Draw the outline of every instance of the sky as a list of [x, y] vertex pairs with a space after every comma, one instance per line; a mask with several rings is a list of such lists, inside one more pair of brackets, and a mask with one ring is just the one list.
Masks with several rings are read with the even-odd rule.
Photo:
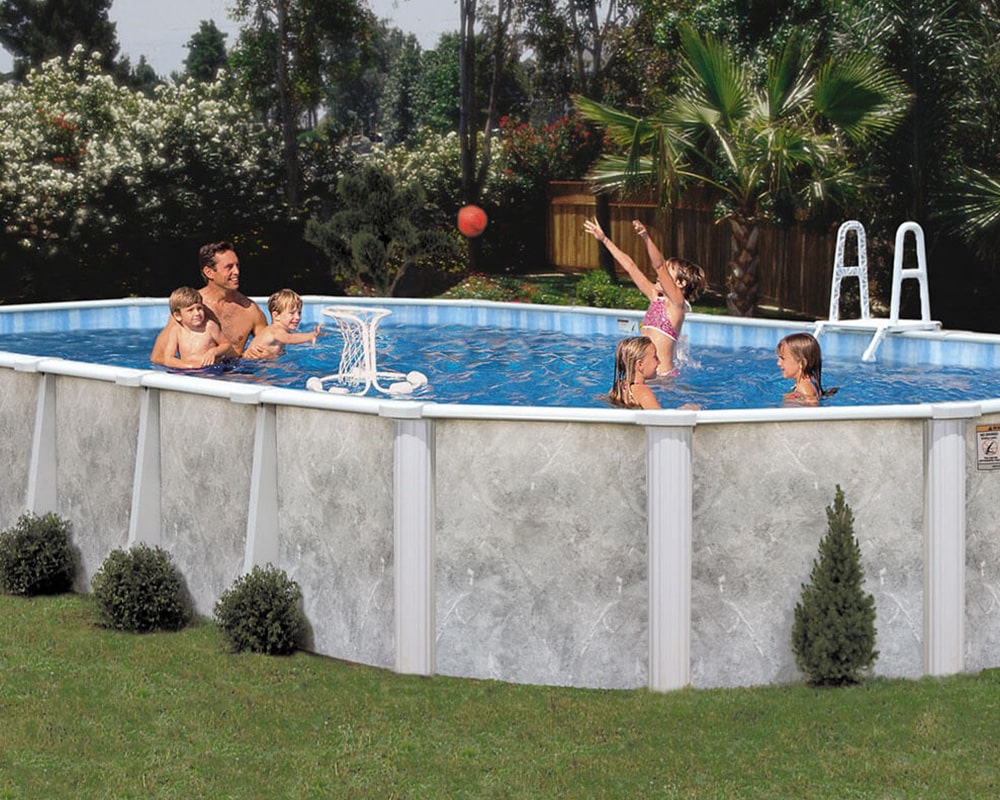
[[[227, 18], [226, 10], [230, 0], [114, 0], [108, 17], [117, 24], [117, 35], [122, 54], [127, 55], [134, 67], [142, 54], [159, 75], [166, 77], [175, 71], [180, 72], [188, 52], [185, 45], [199, 28], [200, 20], [213, 20], [221, 32], [229, 34], [226, 40], [227, 47], [232, 46], [236, 37], [237, 25]], [[389, 19], [391, 24], [407, 33], [414, 33], [423, 49], [434, 48], [441, 33], [459, 30], [459, 12], [457, 0], [367, 0], [368, 6], [379, 18]], [[0, 72], [11, 69], [11, 56], [0, 49]]]

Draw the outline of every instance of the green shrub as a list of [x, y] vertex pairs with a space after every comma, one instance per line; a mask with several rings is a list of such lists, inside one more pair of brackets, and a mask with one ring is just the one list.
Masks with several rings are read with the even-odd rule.
[[263, 568], [256, 566], [248, 573], [241, 576], [220, 598], [214, 608], [215, 618], [229, 647], [236, 652], [248, 651], [274, 655], [289, 654], [299, 647], [305, 631], [305, 619], [299, 605], [302, 595], [298, 584], [290, 579], [284, 571], [270, 565]]
[[63, 593], [71, 590], [76, 571], [76, 558], [70, 543], [70, 523], [52, 512], [40, 517], [28, 512], [21, 515], [13, 527], [0, 533], [0, 585], [6, 593], [26, 596]]
[[649, 303], [648, 299], [630, 283], [626, 285], [613, 282], [606, 272], [596, 268], [586, 273], [577, 284], [576, 291], [577, 298], [580, 304], [602, 308], [633, 309], [645, 309]]
[[814, 561], [809, 584], [802, 587], [801, 601], [796, 605], [792, 633], [792, 645], [798, 666], [815, 685], [841, 685], [859, 683], [862, 673], [872, 667], [878, 655], [874, 647], [876, 635], [874, 597], [863, 590], [863, 572], [860, 549], [853, 534], [853, 515], [838, 484], [833, 505], [826, 508], [829, 530], [819, 544], [819, 561]]
[[117, 549], [111, 552], [92, 579], [92, 587], [98, 610], [99, 623], [105, 627], [129, 632], [145, 632], [157, 630], [179, 630], [187, 624], [192, 615], [190, 601], [179, 574], [165, 550], [139, 543], [128, 550]]
[[530, 280], [506, 275], [489, 275], [478, 273], [466, 277], [463, 281], [447, 290], [441, 297], [449, 299], [470, 299], [503, 302], [518, 302], [559, 305], [566, 304], [566, 300], [556, 292], [546, 290]]

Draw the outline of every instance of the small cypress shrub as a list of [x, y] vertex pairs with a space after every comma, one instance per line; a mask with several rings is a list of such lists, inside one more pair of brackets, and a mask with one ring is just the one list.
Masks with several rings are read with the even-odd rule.
[[801, 600], [796, 606], [792, 631], [792, 645], [798, 667], [816, 685], [843, 685], [859, 683], [862, 673], [872, 667], [878, 655], [874, 648], [876, 635], [874, 597], [863, 590], [864, 577], [860, 549], [853, 533], [853, 513], [845, 501], [842, 489], [838, 484], [833, 505], [827, 507], [828, 531], [819, 544], [819, 561], [814, 560], [809, 585], [803, 584]]
[[41, 516], [28, 512], [21, 515], [14, 526], [0, 533], [0, 584], [6, 593], [27, 596], [64, 593], [71, 589], [76, 572], [76, 558], [70, 542], [71, 523], [51, 512]]
[[263, 568], [255, 565], [250, 572], [239, 577], [217, 602], [214, 609], [215, 618], [229, 647], [236, 652], [248, 651], [273, 655], [289, 654], [299, 647], [306, 628], [304, 616], [299, 606], [302, 596], [300, 587], [283, 571], [269, 564]]
[[92, 579], [92, 586], [101, 626], [118, 630], [141, 633], [157, 630], [179, 630], [187, 624], [192, 615], [191, 604], [180, 576], [167, 552], [161, 548], [139, 543], [128, 550], [118, 549], [111, 552]]

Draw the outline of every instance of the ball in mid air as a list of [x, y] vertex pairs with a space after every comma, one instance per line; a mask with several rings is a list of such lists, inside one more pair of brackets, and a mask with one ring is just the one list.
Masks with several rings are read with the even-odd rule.
[[483, 233], [486, 227], [488, 220], [486, 213], [480, 207], [473, 205], [466, 205], [459, 210], [458, 215], [458, 228], [466, 237], [476, 237]]

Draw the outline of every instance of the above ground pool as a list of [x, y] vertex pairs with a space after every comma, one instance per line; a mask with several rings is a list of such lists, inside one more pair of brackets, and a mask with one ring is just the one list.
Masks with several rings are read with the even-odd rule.
[[[312, 652], [404, 673], [610, 689], [730, 687], [803, 681], [790, 645], [794, 611], [828, 528], [826, 511], [839, 487], [851, 509], [867, 592], [874, 597], [878, 676], [908, 678], [1000, 668], [1000, 435], [1000, 337], [952, 331], [910, 331], [886, 335], [873, 354], [873, 331], [828, 328], [822, 334], [824, 386], [841, 390], [818, 407], [783, 407], [774, 345], [787, 333], [815, 330], [807, 323], [690, 315], [684, 325], [688, 352], [678, 380], [657, 387], [663, 410], [618, 409], [605, 404], [615, 342], [638, 331], [640, 312], [493, 303], [306, 297], [303, 326], [321, 321], [323, 308], [336, 303], [391, 310], [376, 338], [377, 368], [427, 376], [410, 394], [349, 395], [304, 389], [307, 380], [339, 370], [340, 339], [334, 326], [316, 347], [294, 346], [278, 364], [241, 365], [209, 377], [149, 368], [151, 340], [168, 317], [163, 298], [0, 307], [0, 530], [12, 525], [25, 510], [69, 519], [79, 563], [75, 588], [83, 592], [111, 551], [140, 543], [165, 548], [182, 576], [197, 613], [207, 617], [235, 580], [255, 566], [273, 564], [299, 584]], [[896, 381], [898, 394], [879, 395], [885, 374]], [[96, 355], [109, 342], [114, 356]]]
[[[531, 310], [524, 311], [525, 327], [511, 327], [517, 315], [499, 305], [491, 314], [487, 305], [479, 315], [485, 324], [470, 322], [468, 305], [425, 306], [399, 305], [377, 327], [376, 349], [379, 369], [418, 370], [429, 380], [406, 397], [423, 402], [582, 408], [608, 407], [605, 397], [611, 382], [614, 346], [623, 335], [635, 335], [639, 317], [636, 313], [554, 308], [540, 309], [532, 325]], [[680, 344], [680, 376], [653, 382], [654, 390], [664, 408], [693, 404], [707, 410], [779, 407], [790, 386], [776, 368], [774, 351], [783, 329], [769, 325], [738, 324], [724, 317], [690, 314]], [[854, 349], [867, 341], [864, 335], [826, 331], [821, 340], [825, 352], [823, 374], [825, 387], [838, 387], [838, 393], [823, 402], [828, 407], [929, 403], [1000, 397], [1000, 373], [985, 350], [964, 364], [949, 356], [940, 363], [929, 363], [932, 347], [921, 353], [893, 354], [887, 345], [874, 363], [861, 362]], [[148, 355], [165, 314], [154, 307], [143, 307], [142, 322], [156, 327], [126, 328], [99, 327], [109, 314], [97, 310], [77, 328], [69, 311], [61, 318], [48, 314], [47, 331], [26, 321], [0, 327], [0, 351], [148, 370]], [[322, 301], [308, 303], [300, 330], [323, 321], [324, 334], [315, 345], [290, 346], [277, 361], [241, 361], [189, 374], [303, 390], [310, 377], [326, 375], [337, 368], [344, 339], [330, 319], [318, 314]]]

